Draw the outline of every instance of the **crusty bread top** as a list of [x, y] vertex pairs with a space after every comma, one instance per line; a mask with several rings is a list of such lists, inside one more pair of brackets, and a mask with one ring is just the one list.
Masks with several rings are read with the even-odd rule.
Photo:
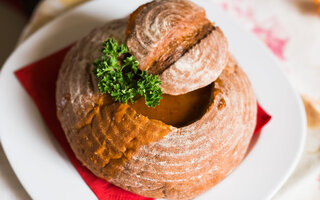
[[141, 6], [130, 15], [127, 31], [127, 45], [130, 51], [136, 58], [139, 62], [139, 68], [153, 74], [159, 74], [162, 82], [162, 91], [166, 94], [175, 95], [184, 94], [211, 84], [219, 75], [227, 64], [228, 56], [228, 43], [223, 33], [218, 27], [214, 27], [212, 23], [207, 18], [204, 9], [187, 0], [156, 0]]
[[130, 15], [127, 33], [127, 45], [130, 51], [140, 63], [139, 68], [153, 74], [158, 74], [168, 67], [181, 57], [188, 49], [194, 45], [207, 34], [213, 27], [209, 20], [206, 17], [204, 9], [190, 1], [186, 0], [156, 0], [141, 6], [134, 12]]
[[191, 48], [180, 58], [160, 75], [160, 80], [162, 81], [161, 88], [164, 93], [174, 95], [178, 95], [186, 93], [206, 86], [210, 84], [217, 79], [220, 74], [225, 67], [227, 63], [228, 59], [228, 45], [223, 33], [217, 26], [215, 29], [210, 32], [208, 36], [203, 39], [197, 44]]

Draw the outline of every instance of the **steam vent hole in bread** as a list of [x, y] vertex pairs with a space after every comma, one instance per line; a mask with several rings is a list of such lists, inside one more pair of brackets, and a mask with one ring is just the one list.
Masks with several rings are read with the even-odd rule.
[[201, 118], [201, 117], [205, 112], [209, 105], [211, 97], [210, 92], [211, 94], [212, 87], [211, 85], [182, 95], [176, 95], [178, 96], [163, 94], [159, 106], [153, 107], [155, 108], [146, 106], [144, 98], [139, 99], [130, 106], [139, 113], [152, 119], [160, 120], [166, 124], [171, 125], [176, 127], [180, 127], [185, 126]]

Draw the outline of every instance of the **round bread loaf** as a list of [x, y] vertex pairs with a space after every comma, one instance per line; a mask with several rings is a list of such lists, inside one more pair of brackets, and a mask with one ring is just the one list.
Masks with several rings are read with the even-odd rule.
[[[77, 158], [90, 170], [96, 175], [126, 190], [148, 197], [174, 199], [191, 199], [207, 190], [228, 175], [241, 161], [245, 154], [255, 127], [257, 107], [254, 92], [246, 75], [236, 63], [230, 59], [228, 65], [217, 78], [209, 84], [207, 92], [208, 103], [200, 117], [180, 126], [172, 125], [137, 112], [134, 105], [115, 102], [107, 94], [103, 95], [98, 91], [96, 78], [92, 72], [94, 67], [92, 63], [101, 56], [101, 45], [104, 40], [111, 37], [121, 42], [125, 42], [128, 18], [109, 22], [101, 28], [96, 29], [79, 41], [67, 54], [59, 73], [56, 92], [57, 114], [67, 138]], [[180, 104], [174, 106], [179, 109]]]

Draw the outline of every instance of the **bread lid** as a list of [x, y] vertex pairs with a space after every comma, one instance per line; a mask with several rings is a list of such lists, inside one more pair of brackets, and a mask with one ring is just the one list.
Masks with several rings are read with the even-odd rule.
[[214, 81], [219, 75], [227, 63], [228, 55], [228, 46], [226, 38], [220, 29], [212, 24], [207, 18], [204, 9], [190, 1], [186, 0], [156, 0], [141, 6], [134, 12], [130, 15], [127, 33], [127, 45], [130, 51], [140, 63], [139, 68], [153, 74], [159, 74], [162, 82], [162, 89], [164, 93], [175, 95], [183, 94], [208, 85]]
[[180, 58], [173, 64], [163, 72], [160, 75], [160, 79], [162, 82], [161, 87], [163, 92], [167, 94], [176, 95], [184, 94], [189, 92], [206, 86], [210, 84], [218, 78], [222, 71], [225, 67], [228, 59], [228, 47], [226, 39], [223, 33], [220, 28], [216, 27], [208, 35], [197, 44], [190, 49]]

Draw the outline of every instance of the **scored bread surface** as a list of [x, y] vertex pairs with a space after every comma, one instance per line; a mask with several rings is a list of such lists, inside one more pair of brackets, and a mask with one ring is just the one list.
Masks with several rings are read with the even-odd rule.
[[227, 64], [228, 56], [228, 43], [222, 31], [207, 19], [204, 9], [187, 0], [166, 0], [158, 1], [156, 0], [141, 6], [130, 15], [127, 31], [127, 38], [126, 43], [130, 51], [139, 62], [139, 68], [153, 74], [159, 74], [162, 82], [161, 86], [163, 93], [173, 95], [178, 95], [187, 93], [206, 86], [213, 82], [219, 75]]
[[187, 49], [194, 45], [207, 34], [213, 27], [210, 21], [206, 17], [205, 10], [192, 2], [185, 0], [156, 0], [139, 7], [129, 18], [129, 23], [127, 33], [127, 45], [131, 52], [139, 62], [139, 68], [153, 74], [159, 74], [183, 55]]
[[222, 31], [218, 27], [213, 30], [208, 35], [192, 48], [173, 64], [163, 72], [160, 74], [161, 86], [163, 93], [167, 94], [176, 95], [184, 94], [191, 91], [204, 87], [216, 80], [226, 65], [228, 60], [228, 45], [225, 37]]

